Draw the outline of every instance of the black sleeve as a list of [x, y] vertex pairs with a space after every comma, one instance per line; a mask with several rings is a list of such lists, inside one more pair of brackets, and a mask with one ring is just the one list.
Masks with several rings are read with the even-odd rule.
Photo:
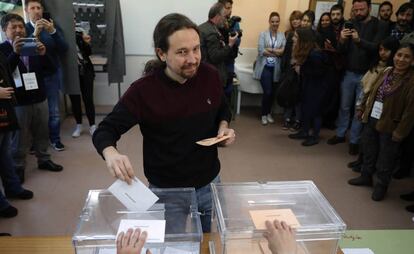
[[229, 124], [232, 118], [232, 115], [230, 111], [229, 104], [228, 106], [227, 100], [225, 96], [224, 94], [221, 99], [220, 109], [219, 107], [218, 112], [217, 120], [218, 124], [222, 121], [227, 121]]
[[116, 142], [120, 139], [121, 135], [125, 133], [135, 125], [138, 123], [136, 118], [122, 103], [118, 102], [111, 113], [105, 117], [103, 121], [99, 125], [97, 129], [94, 133], [92, 140], [95, 147], [97, 151], [101, 156], [104, 149], [110, 146], [116, 147]]

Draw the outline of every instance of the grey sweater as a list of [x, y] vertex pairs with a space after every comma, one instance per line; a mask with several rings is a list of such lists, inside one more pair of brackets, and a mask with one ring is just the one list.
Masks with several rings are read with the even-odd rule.
[[366, 23], [359, 22], [355, 20], [351, 20], [355, 28], [358, 32], [361, 39], [360, 43], [354, 43], [351, 38], [343, 43], [338, 43], [338, 51], [346, 56], [346, 70], [362, 74], [366, 73], [370, 66], [372, 59], [374, 59], [375, 54], [378, 54], [378, 50], [379, 44], [389, 33], [389, 28], [387, 23], [381, 21], [374, 17], [370, 17], [372, 18]]

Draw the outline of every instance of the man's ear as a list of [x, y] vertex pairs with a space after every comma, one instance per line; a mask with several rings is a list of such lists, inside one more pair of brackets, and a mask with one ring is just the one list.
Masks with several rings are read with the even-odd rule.
[[163, 52], [161, 48], [156, 48], [156, 53], [159, 58], [162, 62], [166, 62], [166, 53]]

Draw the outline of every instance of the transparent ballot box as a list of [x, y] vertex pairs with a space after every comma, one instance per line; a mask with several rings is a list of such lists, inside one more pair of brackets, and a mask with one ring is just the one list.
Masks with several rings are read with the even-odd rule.
[[298, 254], [337, 254], [338, 243], [346, 228], [345, 224], [312, 181], [292, 181], [290, 182], [274, 182], [260, 183], [256, 182], [246, 183], [230, 183], [212, 184], [213, 205], [212, 230], [209, 248], [211, 254], [272, 254], [267, 246], [267, 241], [263, 236], [265, 229], [265, 220], [288, 219], [290, 225], [295, 228], [298, 247]]
[[151, 208], [144, 212], [128, 211], [108, 190], [90, 190], [80, 217], [77, 229], [72, 239], [76, 254], [116, 254], [116, 235], [118, 231], [121, 220], [166, 220], [165, 235], [164, 243], [146, 243], [144, 247], [150, 249], [153, 254], [167, 254], [171, 253], [200, 254], [200, 245], [202, 238], [202, 229], [196, 199], [195, 188], [175, 188], [173, 189], [150, 189], [160, 198]]

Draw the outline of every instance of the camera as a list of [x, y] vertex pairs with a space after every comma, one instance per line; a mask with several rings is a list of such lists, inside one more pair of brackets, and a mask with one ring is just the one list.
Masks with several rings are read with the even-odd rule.
[[232, 17], [228, 19], [228, 26], [230, 31], [232, 31], [228, 34], [232, 37], [236, 35], [236, 31], [238, 34], [238, 38], [241, 38], [243, 34], [242, 33], [243, 31], [236, 25], [242, 21], [241, 17], [237, 16], [232, 16]]
[[33, 56], [38, 55], [37, 48], [37, 42], [36, 38], [23, 38], [20, 40], [24, 43], [23, 44], [20, 51], [20, 55], [23, 56]]
[[348, 21], [347, 20], [344, 24], [344, 28], [347, 29], [354, 29], [354, 24], [352, 22]]

